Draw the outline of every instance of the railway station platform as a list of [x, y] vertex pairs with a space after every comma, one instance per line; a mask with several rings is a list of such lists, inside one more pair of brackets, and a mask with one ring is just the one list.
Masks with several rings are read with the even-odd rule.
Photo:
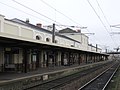
[[[0, 82], [3, 81], [14, 80], [15, 79], [27, 77], [37, 75], [42, 75], [56, 72], [57, 71], [58, 72], [62, 70], [62, 71], [73, 68], [78, 67], [79, 67], [79, 65], [70, 65], [72, 66], [67, 66], [53, 67], [41, 68], [37, 70], [25, 73], [17, 72], [1, 72], [0, 75]], [[80, 65], [80, 66], [84, 66], [84, 64]], [[85, 64], [85, 66], [86, 66], [86, 65]]]
[[105, 63], [112, 62], [109, 60], [105, 61], [97, 62], [96, 63], [84, 64], [78, 65], [78, 64], [76, 65], [57, 67], [41, 68], [36, 71], [25, 73], [18, 73], [12, 72], [0, 73], [0, 90], [2, 90], [4, 86], [4, 88], [8, 88], [3, 90], [7, 90], [7, 89], [9, 90], [8, 87], [11, 88], [15, 88], [13, 89], [11, 90], [17, 90], [16, 88], [20, 88], [24, 86], [24, 88], [26, 88], [32, 85], [33, 85], [45, 82], [45, 81], [54, 79], [60, 77], [67, 75], [69, 75], [73, 73], [77, 72], [81, 70], [84, 70], [88, 68], [93, 67], [97, 65], [101, 65]]
[[88, 64], [83, 64], [77, 65], [79, 64], [69, 66], [65, 66], [55, 67], [41, 68], [35, 71], [30, 72], [26, 73], [12, 72], [1, 72], [0, 75], [0, 82], [5, 81], [7, 81], [21, 78], [25, 78], [30, 76], [39, 75], [49, 74], [54, 73], [65, 71], [73, 70], [74, 72], [74, 69], [83, 68], [95, 65], [101, 64], [106, 62], [110, 62], [108, 61], [101, 61], [103, 62], [99, 62]]

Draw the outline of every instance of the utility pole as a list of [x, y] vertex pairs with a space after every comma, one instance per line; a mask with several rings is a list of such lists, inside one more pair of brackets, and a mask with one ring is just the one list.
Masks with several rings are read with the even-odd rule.
[[106, 51], [105, 52], [107, 53], [107, 48], [105, 49]]
[[98, 51], [97, 48], [98, 50], [98, 45], [96, 43], [96, 52]]
[[52, 42], [55, 43], [55, 23], [53, 23], [53, 27], [52, 36]]

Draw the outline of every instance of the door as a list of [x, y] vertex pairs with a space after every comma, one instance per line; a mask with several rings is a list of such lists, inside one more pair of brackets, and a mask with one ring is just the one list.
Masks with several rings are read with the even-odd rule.
[[15, 70], [15, 66], [13, 58], [13, 54], [10, 52], [5, 52], [4, 57], [4, 61], [5, 59], [4, 63], [5, 71], [11, 71]]

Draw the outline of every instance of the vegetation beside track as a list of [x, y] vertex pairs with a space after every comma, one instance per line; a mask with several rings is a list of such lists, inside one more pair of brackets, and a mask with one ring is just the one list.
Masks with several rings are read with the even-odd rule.
[[119, 67], [116, 73], [107, 87], [106, 90], [120, 90], [120, 67]]

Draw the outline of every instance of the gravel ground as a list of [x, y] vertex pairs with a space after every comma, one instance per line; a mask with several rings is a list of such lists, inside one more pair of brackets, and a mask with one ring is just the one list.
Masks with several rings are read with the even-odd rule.
[[106, 89], [107, 90], [120, 90], [120, 66], [117, 72], [111, 81]]

